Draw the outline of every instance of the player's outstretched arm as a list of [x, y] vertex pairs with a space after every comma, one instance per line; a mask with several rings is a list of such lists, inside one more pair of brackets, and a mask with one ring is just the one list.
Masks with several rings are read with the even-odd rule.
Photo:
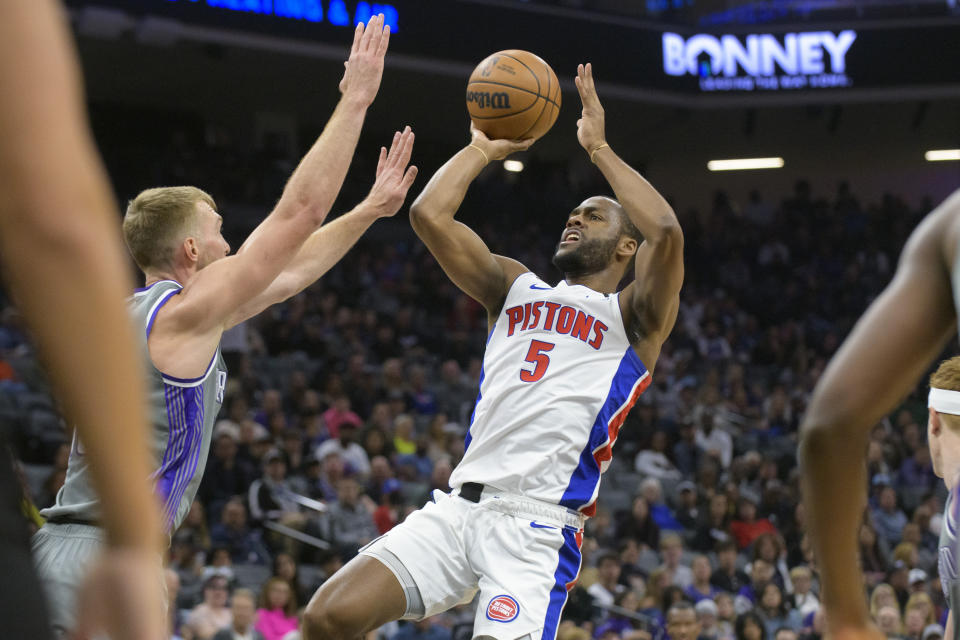
[[955, 320], [948, 269], [944, 238], [958, 239], [955, 233], [948, 232], [960, 212], [960, 196], [956, 195], [949, 201], [923, 221], [910, 237], [893, 280], [865, 313], [827, 368], [816, 387], [801, 430], [800, 456], [807, 521], [820, 571], [829, 632], [835, 637], [867, 633], [870, 627], [858, 549], [858, 533], [866, 502], [866, 469], [864, 452], [868, 435], [874, 425], [901, 402], [945, 344], [955, 328]]
[[498, 313], [509, 288], [515, 278], [528, 270], [517, 261], [493, 254], [484, 242], [472, 229], [455, 219], [455, 215], [461, 205], [470, 185], [490, 161], [503, 159], [515, 152], [528, 149], [534, 141], [489, 140], [482, 132], [471, 126], [472, 141], [455, 155], [436, 172], [411, 207], [410, 218], [414, 230], [437, 260], [447, 275], [460, 289], [483, 305], [491, 316]]
[[241, 306], [263, 292], [294, 257], [308, 237], [322, 224], [338, 194], [353, 156], [365, 115], [379, 88], [389, 39], [389, 26], [384, 27], [383, 14], [371, 18], [367, 25], [358, 24], [340, 88], [342, 96], [322, 133], [291, 176], [275, 209], [257, 228], [235, 256], [217, 261], [201, 271], [185, 289], [176, 316], [176, 325], [192, 332], [220, 331]]
[[123, 640], [161, 639], [164, 625], [159, 556], [162, 541], [159, 511], [148, 482], [150, 471], [142, 370], [124, 300], [132, 285], [117, 228], [116, 205], [88, 129], [78, 69], [61, 6], [51, 0], [9, 0], [0, 3], [0, 130], [0, 251], [6, 283], [33, 334], [66, 419], [77, 427], [91, 462], [90, 470], [101, 501], [108, 546], [95, 571], [98, 576], [81, 590], [102, 616], [91, 622], [94, 631], [106, 626], [112, 638]]
[[642, 333], [642, 337], [657, 337], [661, 344], [670, 333], [676, 318], [684, 272], [683, 257], [683, 235], [677, 218], [670, 206], [654, 187], [615, 153], [606, 141], [604, 111], [597, 93], [592, 73], [592, 64], [579, 65], [575, 81], [583, 106], [582, 116], [578, 123], [578, 140], [604, 175], [631, 221], [645, 238], [636, 255], [636, 279], [624, 290], [633, 313], [633, 325]]
[[402, 205], [418, 171], [416, 166], [408, 166], [411, 157], [414, 141], [414, 133], [408, 127], [402, 132], [396, 132], [390, 149], [381, 148], [374, 184], [366, 198], [352, 210], [320, 228], [310, 236], [284, 270], [268, 287], [265, 291], [244, 305], [232, 316], [227, 325], [232, 326], [260, 312], [269, 306], [295, 295], [317, 280], [338, 262], [377, 219], [394, 215]]

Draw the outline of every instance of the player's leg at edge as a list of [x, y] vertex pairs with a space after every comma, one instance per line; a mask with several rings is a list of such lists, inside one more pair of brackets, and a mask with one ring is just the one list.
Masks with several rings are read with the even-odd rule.
[[367, 632], [404, 616], [407, 606], [407, 600], [402, 586], [391, 570], [377, 559], [362, 554], [355, 557], [318, 589], [306, 607], [303, 622], [303, 640], [355, 640]]

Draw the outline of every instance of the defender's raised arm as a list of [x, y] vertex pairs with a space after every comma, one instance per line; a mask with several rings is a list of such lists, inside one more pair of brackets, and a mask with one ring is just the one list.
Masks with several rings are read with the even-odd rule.
[[380, 84], [389, 38], [389, 28], [381, 15], [372, 17], [368, 25], [358, 25], [340, 88], [342, 96], [324, 130], [292, 175], [274, 211], [262, 222], [235, 256], [216, 262], [199, 272], [193, 282], [184, 289], [180, 312], [184, 325], [199, 331], [206, 329], [220, 330], [239, 307], [263, 291], [293, 258], [307, 238], [322, 224], [338, 194], [352, 159], [366, 112], [376, 95]]

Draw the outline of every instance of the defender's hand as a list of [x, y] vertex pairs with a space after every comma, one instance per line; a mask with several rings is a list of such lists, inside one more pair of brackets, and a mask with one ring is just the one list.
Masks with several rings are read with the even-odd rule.
[[345, 65], [345, 72], [339, 86], [340, 92], [346, 97], [354, 98], [365, 106], [369, 106], [373, 101], [378, 91], [381, 82], [384, 65], [384, 57], [388, 47], [390, 31], [389, 25], [385, 26], [383, 13], [370, 18], [367, 24], [358, 23], [349, 58]]
[[396, 132], [389, 150], [382, 146], [376, 173], [376, 180], [370, 192], [360, 206], [368, 207], [379, 217], [393, 216], [402, 205], [408, 192], [418, 173], [417, 166], [408, 166], [411, 157], [414, 141], [414, 134], [408, 125], [402, 132]]
[[472, 124], [470, 129], [472, 138], [471, 144], [481, 150], [488, 161], [501, 160], [516, 152], [529, 149], [535, 142], [533, 138], [517, 140], [490, 139]]
[[575, 81], [583, 106], [582, 115], [577, 122], [578, 131], [577, 136], [580, 143], [589, 154], [606, 144], [605, 131], [604, 110], [599, 100], [596, 90], [592, 73], [592, 64], [578, 65], [577, 74]]

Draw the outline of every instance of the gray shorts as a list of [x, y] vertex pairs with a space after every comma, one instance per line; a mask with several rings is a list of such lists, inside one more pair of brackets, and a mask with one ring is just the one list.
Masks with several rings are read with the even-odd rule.
[[47, 598], [51, 624], [57, 637], [62, 637], [73, 629], [76, 617], [77, 592], [86, 576], [91, 564], [97, 557], [103, 545], [104, 534], [101, 529], [90, 525], [72, 524], [55, 524], [47, 523], [32, 538], [32, 551], [38, 575]]

